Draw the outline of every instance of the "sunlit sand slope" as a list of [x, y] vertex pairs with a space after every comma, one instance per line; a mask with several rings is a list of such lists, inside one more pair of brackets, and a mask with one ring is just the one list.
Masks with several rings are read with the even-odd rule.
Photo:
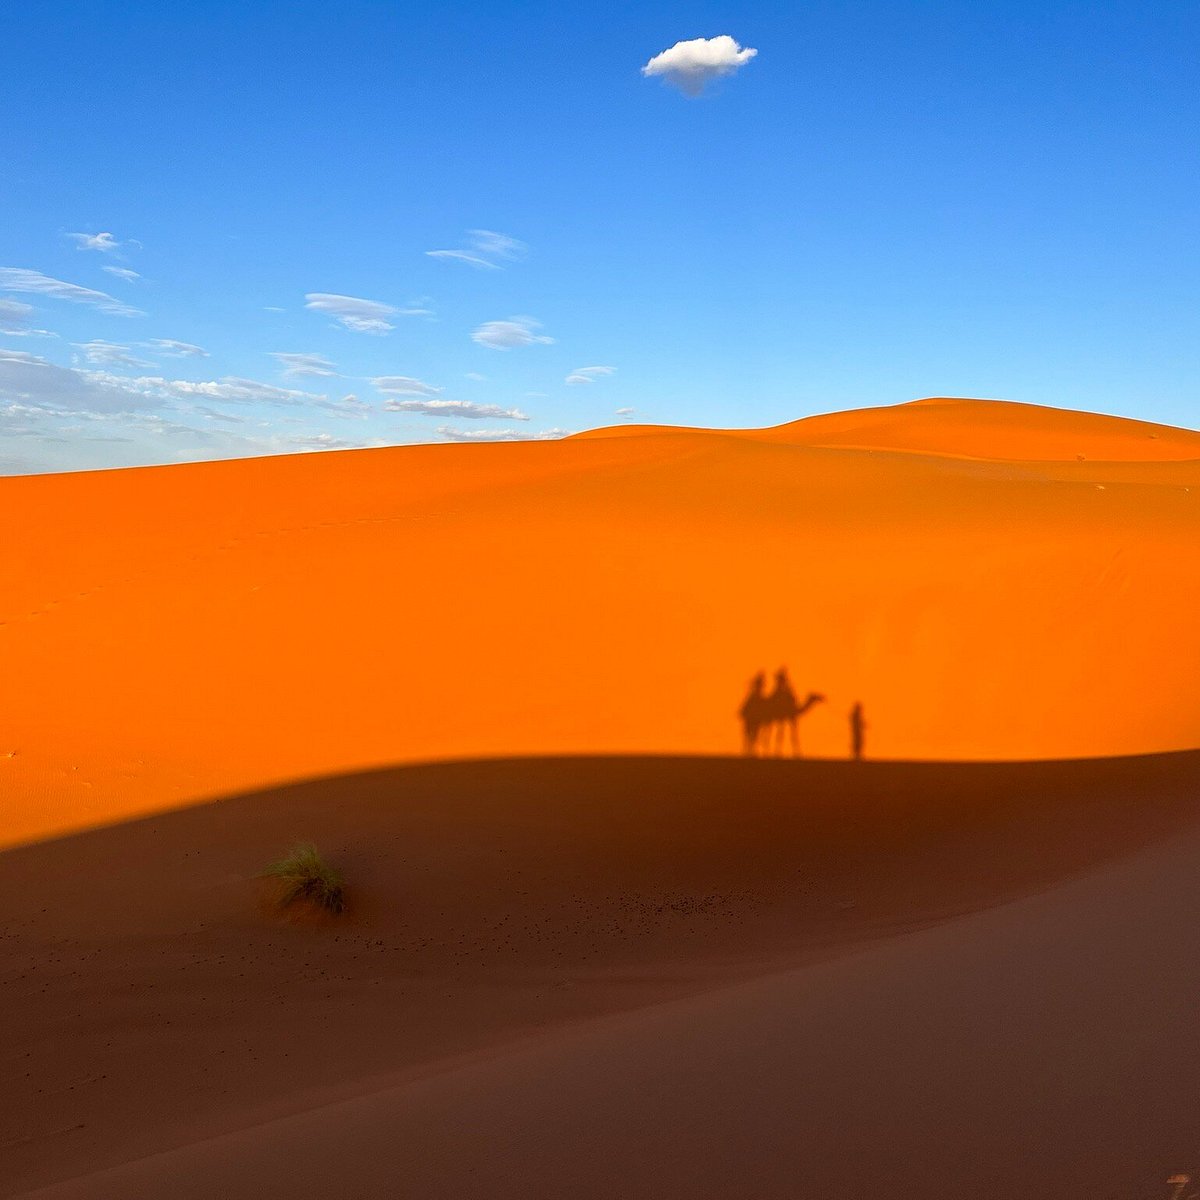
[[416, 759], [573, 752], [731, 752], [740, 744], [735, 714], [752, 672], [788, 664], [797, 690], [826, 695], [801, 722], [807, 753], [845, 756], [850, 706], [864, 703], [869, 757], [946, 759], [1063, 757], [1172, 750], [1200, 745], [1200, 705], [1193, 702], [1200, 646], [1200, 434], [1108, 418], [992, 402], [941, 400], [811, 419], [767, 431], [617, 430], [548, 443], [425, 446], [0, 480], [0, 525], [8, 564], [0, 597], [0, 784], [6, 801], [0, 837], [13, 842], [287, 778]]
[[[0, 853], [0, 1196], [72, 1179], [56, 1196], [87, 1197], [617, 1197], [959, 1197], [1153, 1196], [1168, 1171], [1195, 1163], [1194, 1115], [1185, 1092], [1200, 1063], [1194, 1030], [1200, 956], [1197, 874], [1200, 754], [1026, 764], [765, 763], [726, 758], [562, 758], [422, 765], [303, 783]], [[290, 925], [257, 910], [255, 874], [295, 836], [313, 837], [349, 880], [349, 911], [335, 923]], [[763, 985], [720, 993], [757, 976]]]

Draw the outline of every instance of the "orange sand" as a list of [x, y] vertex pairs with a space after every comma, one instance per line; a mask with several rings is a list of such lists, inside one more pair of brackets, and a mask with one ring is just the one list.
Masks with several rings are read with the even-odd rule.
[[730, 753], [740, 744], [735, 713], [753, 671], [788, 664], [797, 688], [829, 697], [802, 721], [806, 752], [844, 757], [850, 705], [864, 702], [869, 756], [922, 759], [1031, 759], [1164, 751], [1200, 746], [1200, 704], [1193, 704], [1200, 639], [1200, 433], [1009, 403], [937, 399], [741, 432], [621, 427], [552, 443], [422, 446], [0, 480], [0, 523], [8, 566], [0, 594], [0, 783], [6, 802], [0, 842], [10, 844], [284, 780], [396, 762], [491, 755], [607, 752]]

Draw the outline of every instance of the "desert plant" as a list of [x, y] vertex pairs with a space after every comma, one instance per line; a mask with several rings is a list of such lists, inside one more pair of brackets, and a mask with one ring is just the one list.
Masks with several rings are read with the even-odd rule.
[[282, 889], [278, 898], [279, 907], [284, 908], [303, 901], [332, 914], [340, 914], [345, 908], [344, 882], [341, 874], [326, 863], [314, 845], [307, 843], [299, 843], [293, 847], [286, 857], [268, 866], [262, 874], [280, 881]]

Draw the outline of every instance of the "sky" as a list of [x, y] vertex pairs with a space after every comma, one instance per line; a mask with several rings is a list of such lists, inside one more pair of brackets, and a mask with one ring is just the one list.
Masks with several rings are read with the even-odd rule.
[[0, 150], [0, 474], [59, 471], [400, 443], [541, 438], [625, 421], [743, 428], [938, 394], [998, 398], [1124, 415], [1190, 427], [1200, 425], [1199, 5], [1155, 2], [619, 3], [288, 2], [57, 2], [16, 5], [5, 17]]

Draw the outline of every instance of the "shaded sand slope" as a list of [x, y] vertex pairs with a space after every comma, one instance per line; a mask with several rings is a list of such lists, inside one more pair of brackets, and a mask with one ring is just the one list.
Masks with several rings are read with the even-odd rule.
[[[932, 764], [750, 762], [717, 758], [601, 758], [435, 764], [300, 784], [9, 851], [0, 857], [0, 1025], [6, 1032], [0, 1084], [0, 1195], [17, 1192], [444, 1072], [460, 1057], [538, 1041], [550, 1031], [839, 956], [1041, 890], [1192, 830], [1200, 817], [1200, 754], [1062, 763]], [[781, 1031], [767, 990], [745, 1014], [746, 1039], [727, 1036], [728, 1061], [700, 1088], [682, 1042], [675, 1062], [647, 1057], [678, 1080], [658, 1079], [645, 1097], [653, 1118], [645, 1136], [665, 1154], [724, 1120], [721, 1097], [742, 1094], [751, 1107], [722, 1152], [748, 1169], [761, 1147], [750, 1136], [767, 1101], [751, 1091], [776, 1054], [800, 1063], [843, 1038], [915, 1037], [890, 1069], [921, 1055], [945, 1013], [903, 1007], [879, 1029], [874, 1009], [930, 969], [929, 1003], [949, 1004], [945, 967], [906, 967], [904, 953], [855, 1001], [825, 974], [780, 986], [782, 1010], [804, 1002]], [[253, 875], [295, 836], [311, 836], [349, 876], [351, 913], [337, 925], [283, 924], [259, 911]], [[1023, 1026], [1041, 1007], [1035, 992], [960, 997], [982, 1041], [1054, 1056], [1054, 1040]], [[1129, 990], [1130, 1020], [1172, 1020], [1189, 994], [1168, 970]], [[414, 1101], [437, 1123], [448, 1107], [492, 1121], [493, 1085], [469, 1073], [445, 1101]], [[530, 1067], [546, 1077], [546, 1097], [593, 1106], [579, 1086], [609, 1085], [574, 1068]], [[1169, 923], [1142, 928], [1132, 942], [1171, 945], [1195, 912], [1186, 888]], [[1027, 919], [1014, 915], [980, 941], [1004, 972]], [[619, 1103], [596, 1100], [595, 1146], [625, 1146]], [[354, 1139], [340, 1122], [321, 1145], [338, 1170], [357, 1171]], [[804, 1003], [846, 1009], [841, 1033], [820, 1034]], [[1109, 1012], [1106, 979], [1082, 976], [1080, 1004]], [[518, 1158], [534, 1153], [539, 1118], [515, 1133]], [[651, 1036], [668, 1042], [704, 1019], [701, 1010]], [[1112, 925], [1116, 960], [1132, 965], [1127, 929]], [[171, 1195], [177, 1185], [142, 1181], [126, 1194]], [[941, 1059], [962, 1052], [951, 1021]], [[389, 1153], [414, 1154], [415, 1125]], [[243, 1194], [202, 1174], [210, 1195]], [[1087, 1074], [1063, 1075], [1062, 1087], [1088, 1090]], [[885, 1110], [869, 1104], [857, 1120], [864, 1130]], [[1006, 1093], [1010, 1074], [977, 1088]], [[997, 1132], [1017, 1156], [1012, 1123]], [[809, 1067], [779, 1076], [792, 1089]], [[904, 1019], [929, 1026], [924, 1033], [897, 1028]], [[523, 1091], [513, 1121], [535, 1101]], [[1147, 1078], [1159, 1085], [1157, 1061], [1147, 1060]], [[870, 1073], [874, 1048], [853, 1069]], [[1142, 913], [1136, 888], [1122, 902]], [[1091, 1145], [1084, 1126], [1071, 1146]]]
[[[960, 1196], [1149, 1196], [1169, 1171], [1200, 1166], [1187, 1090], [1200, 1065], [1194, 1020], [1199, 991], [1200, 754], [1067, 763], [914, 765], [752, 762], [714, 759], [565, 759], [426, 766], [304, 784], [7, 852], [0, 860], [4, 1096], [0, 1191], [9, 1196], [58, 1180], [45, 1197], [210, 1196], [321, 1196]], [[336, 927], [274, 924], [255, 913], [249, 877], [288, 830], [316, 836], [355, 884], [351, 917]]]
[[1104, 417], [992, 402], [942, 400], [817, 418], [765, 431], [626, 430], [539, 444], [423, 446], [0, 480], [0, 527], [8, 566], [0, 593], [0, 788], [5, 799], [0, 839], [12, 843], [279, 781], [393, 762], [506, 754], [728, 752], [739, 746], [735, 714], [752, 671], [790, 664], [797, 689], [829, 697], [803, 720], [806, 750], [827, 757], [847, 754], [847, 712], [857, 699], [866, 705], [868, 754], [884, 758], [1023, 759], [1164, 751], [1200, 746], [1200, 705], [1190, 703], [1200, 651], [1200, 435]]

